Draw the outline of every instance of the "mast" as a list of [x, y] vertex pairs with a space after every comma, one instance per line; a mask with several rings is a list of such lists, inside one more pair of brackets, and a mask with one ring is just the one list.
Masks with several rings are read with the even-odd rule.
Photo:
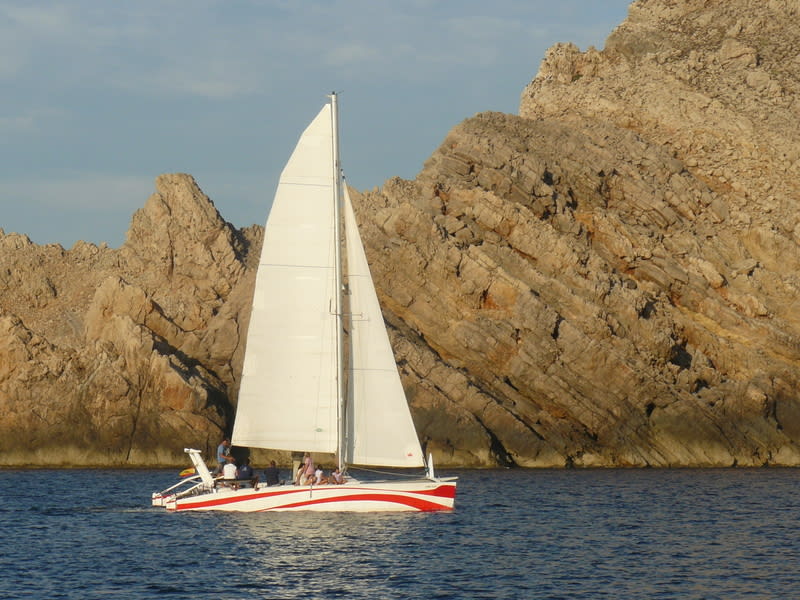
[[346, 396], [344, 370], [344, 346], [343, 293], [342, 254], [341, 250], [342, 230], [341, 172], [339, 154], [338, 113], [337, 94], [333, 91], [330, 95], [331, 104], [332, 138], [334, 191], [333, 196], [334, 207], [335, 245], [335, 304], [334, 308], [337, 322], [336, 331], [337, 389], [338, 459], [338, 466], [343, 472], [344, 466], [346, 428], [345, 421], [345, 400]]

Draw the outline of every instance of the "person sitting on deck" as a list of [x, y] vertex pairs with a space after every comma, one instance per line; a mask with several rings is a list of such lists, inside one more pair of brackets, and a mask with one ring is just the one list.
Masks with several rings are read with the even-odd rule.
[[321, 466], [318, 466], [315, 472], [314, 476], [313, 485], [328, 484], [328, 478], [324, 476], [324, 472]]
[[328, 479], [328, 483], [333, 484], [340, 485], [345, 483], [345, 479], [338, 465], [331, 473]]
[[241, 481], [249, 481], [251, 485], [254, 489], [258, 487], [259, 476], [254, 473], [252, 466], [251, 468], [249, 458], [244, 458], [237, 471], [237, 479]]
[[313, 477], [315, 473], [315, 468], [313, 460], [307, 451], [304, 455], [303, 463], [297, 473], [296, 484], [299, 485], [308, 485], [313, 481]]
[[226, 464], [222, 467], [222, 481], [223, 485], [229, 485], [235, 489], [238, 489], [237, 477], [237, 469], [233, 456], [228, 456]]
[[274, 460], [271, 460], [269, 466], [264, 471], [265, 481], [268, 486], [278, 485], [280, 483], [279, 471]]

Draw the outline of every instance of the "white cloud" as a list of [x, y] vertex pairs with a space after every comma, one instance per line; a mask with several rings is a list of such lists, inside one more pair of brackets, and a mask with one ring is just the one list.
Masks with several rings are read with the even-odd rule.
[[8, 134], [33, 130], [35, 126], [35, 118], [30, 114], [25, 114], [8, 117], [0, 117], [0, 134]]
[[252, 92], [253, 73], [248, 73], [250, 58], [259, 54], [245, 51], [250, 35], [237, 36], [237, 29], [247, 30], [248, 23], [231, 23], [227, 28], [213, 22], [212, 11], [197, 10], [199, 2], [193, 3], [190, 11], [183, 3], [158, 2], [114, 3], [99, 4], [86, 0], [69, 3], [44, 2], [31, 5], [20, 0], [11, 0], [0, 7], [0, 77], [8, 80], [37, 81], [38, 85], [60, 90], [114, 88], [128, 91], [138, 88], [139, 92], [150, 95], [160, 93], [219, 98]]
[[61, 36], [69, 29], [70, 13], [67, 7], [56, 3], [33, 4], [26, 2], [6, 2], [0, 9], [4, 14], [8, 22], [13, 29], [21, 29], [27, 32], [52, 36]]
[[172, 95], [182, 95], [214, 99], [227, 99], [255, 92], [258, 78], [244, 69], [239, 61], [226, 62], [225, 58], [210, 58], [206, 61], [201, 58], [191, 60], [176, 60], [160, 66], [152, 71], [122, 72], [113, 74], [107, 81], [117, 89], [143, 96]]
[[16, 202], [24, 202], [43, 211], [68, 207], [72, 211], [88, 213], [96, 211], [103, 212], [114, 211], [118, 209], [142, 206], [147, 198], [154, 190], [154, 178], [140, 176], [84, 173], [59, 177], [51, 177], [45, 180], [3, 180], [0, 184], [0, 203], [7, 205]]
[[381, 55], [376, 48], [368, 46], [359, 42], [353, 42], [345, 44], [334, 46], [325, 54], [325, 62], [334, 66], [346, 66], [363, 63], [374, 62], [381, 59]]
[[[48, 122], [64, 117], [64, 112], [57, 108], [28, 108], [24, 107], [19, 110], [18, 114], [0, 115], [0, 134], [12, 135], [13, 134], [39, 132], [46, 131], [48, 127]], [[6, 110], [10, 110], [7, 106]]]

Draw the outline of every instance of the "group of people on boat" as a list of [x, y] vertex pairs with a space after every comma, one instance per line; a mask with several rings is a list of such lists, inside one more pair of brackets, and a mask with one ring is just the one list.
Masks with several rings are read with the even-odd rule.
[[346, 482], [343, 474], [338, 466], [334, 468], [326, 475], [321, 466], [315, 466], [314, 462], [309, 453], [305, 453], [303, 460], [295, 475], [295, 485], [316, 485], [327, 484], [340, 485]]
[[[214, 473], [219, 484], [235, 488], [248, 485], [254, 488], [258, 486], [260, 478], [253, 470], [249, 458], [245, 457], [237, 464], [235, 458], [230, 451], [230, 439], [224, 438], [217, 449], [217, 467]], [[278, 483], [277, 469], [273, 460], [271, 466], [274, 470], [274, 477], [270, 468], [265, 470], [265, 482], [270, 486]]]
[[[257, 488], [261, 477], [253, 471], [249, 458], [244, 457], [237, 466], [235, 458], [231, 453], [231, 444], [229, 438], [224, 438], [217, 449], [217, 467], [214, 473], [219, 484], [236, 488], [249, 485], [253, 488]], [[346, 482], [343, 474], [338, 466], [331, 470], [327, 475], [321, 466], [315, 466], [314, 462], [309, 453], [305, 453], [303, 461], [295, 475], [294, 485], [316, 485], [327, 484], [340, 485]], [[263, 472], [264, 478], [263, 482], [268, 486], [286, 484], [280, 477], [280, 473], [275, 461], [271, 460], [269, 465]]]

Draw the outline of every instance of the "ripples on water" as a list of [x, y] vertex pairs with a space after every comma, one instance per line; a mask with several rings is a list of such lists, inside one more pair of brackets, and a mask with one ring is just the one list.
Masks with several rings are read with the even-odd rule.
[[421, 599], [518, 598], [783, 598], [800, 596], [800, 543], [795, 529], [800, 501], [795, 491], [797, 470], [711, 470], [461, 471], [455, 512], [431, 514], [173, 514], [148, 506], [150, 492], [170, 485], [177, 473], [162, 471], [0, 471], [1, 506], [0, 511], [0, 598], [189, 598], [210, 599], [271, 598], [417, 598]]

